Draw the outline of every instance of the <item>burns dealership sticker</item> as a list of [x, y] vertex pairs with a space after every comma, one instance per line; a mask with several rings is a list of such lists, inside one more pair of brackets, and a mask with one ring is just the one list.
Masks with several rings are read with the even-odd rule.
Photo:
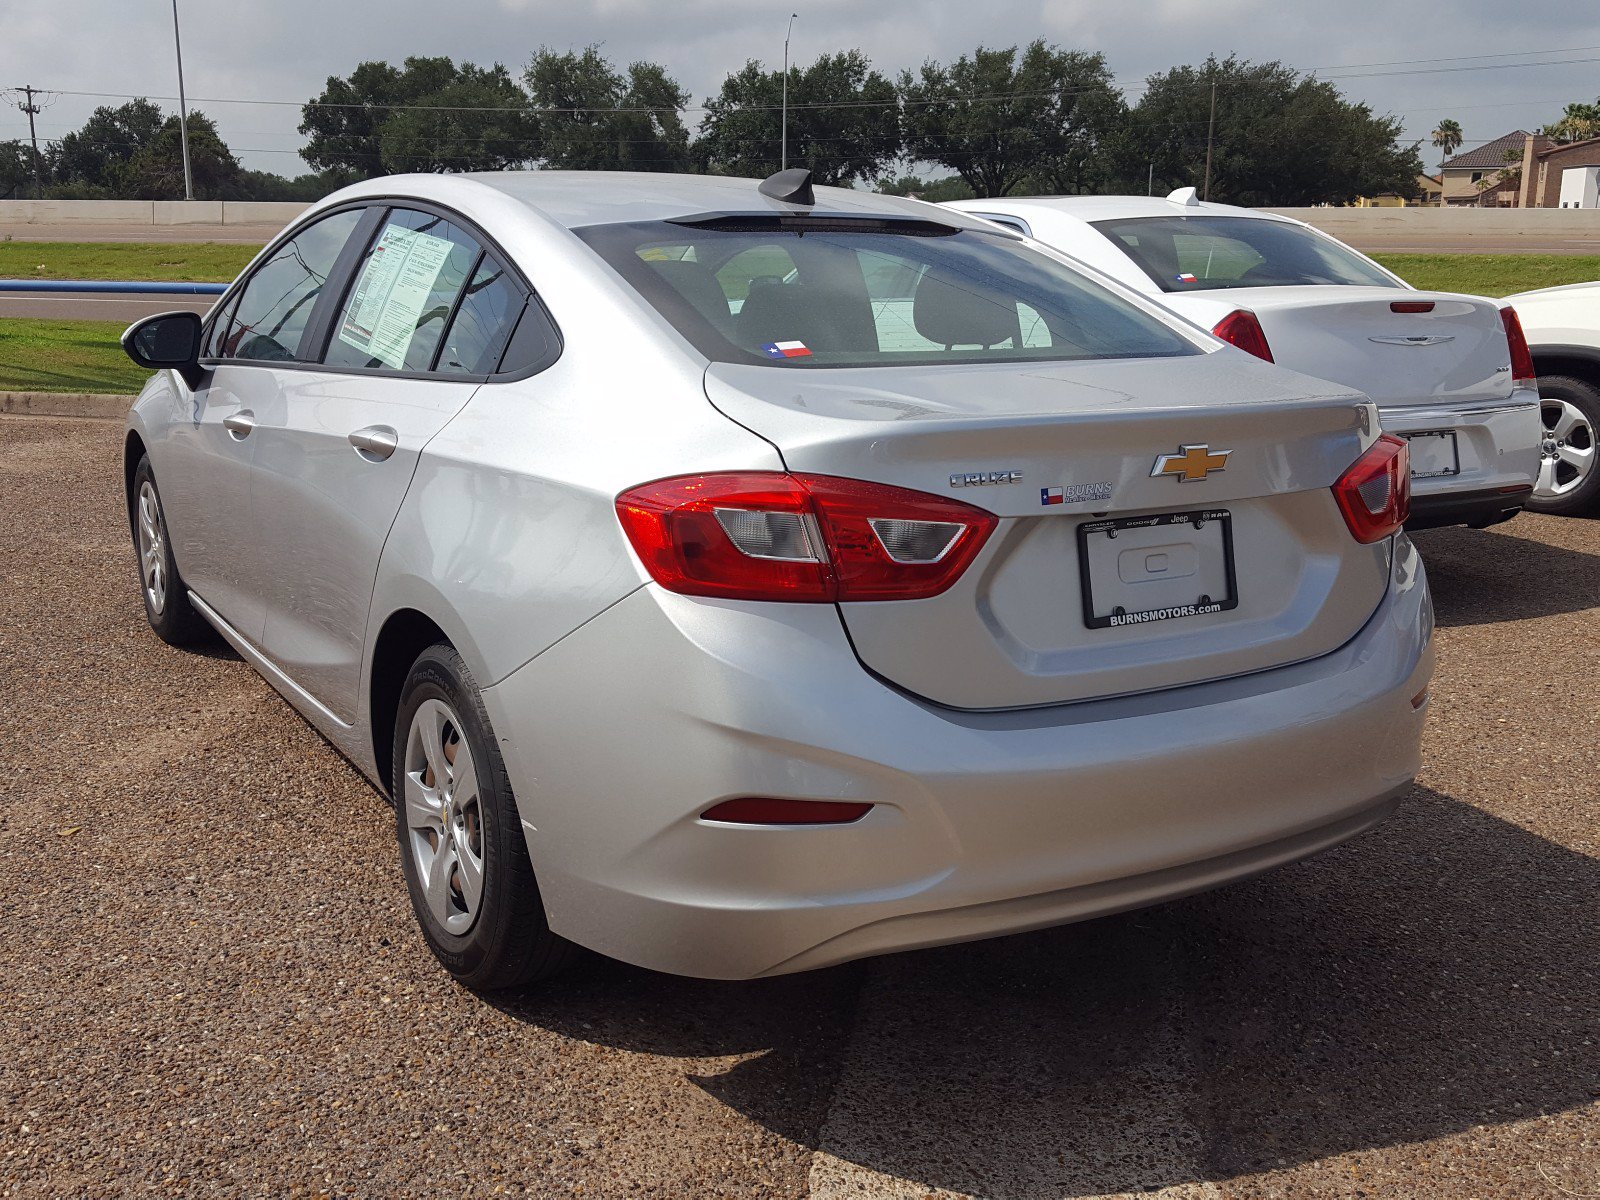
[[1112, 497], [1114, 486], [1110, 481], [1087, 484], [1071, 484], [1042, 488], [1040, 492], [1041, 504], [1045, 506], [1094, 501], [1105, 501]]

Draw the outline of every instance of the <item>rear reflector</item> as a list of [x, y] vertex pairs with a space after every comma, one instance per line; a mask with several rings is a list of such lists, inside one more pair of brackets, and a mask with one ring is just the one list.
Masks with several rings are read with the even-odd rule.
[[1349, 468], [1333, 486], [1335, 498], [1353, 535], [1361, 543], [1370, 544], [1397, 533], [1410, 515], [1409, 443], [1400, 438], [1385, 433]]
[[1274, 361], [1265, 333], [1255, 313], [1247, 309], [1238, 309], [1224, 317], [1212, 330], [1215, 336], [1268, 362]]
[[1435, 302], [1429, 301], [1405, 301], [1391, 303], [1390, 308], [1392, 312], [1399, 314], [1419, 314], [1432, 312], [1435, 307]]
[[732, 472], [668, 478], [628, 490], [615, 501], [620, 521], [643, 565], [661, 587], [683, 594], [738, 599], [816, 602], [913, 599], [936, 595], [950, 587], [967, 568], [999, 521], [993, 514], [958, 501], [893, 486], [835, 477], [774, 472]]
[[762, 825], [811, 825], [852, 823], [864, 817], [874, 805], [863, 803], [748, 797], [723, 801], [700, 815], [702, 820], [723, 823]]
[[1499, 309], [1507, 337], [1514, 389], [1532, 389], [1537, 387], [1536, 371], [1529, 346], [1518, 315], [1512, 307], [1506, 306]]

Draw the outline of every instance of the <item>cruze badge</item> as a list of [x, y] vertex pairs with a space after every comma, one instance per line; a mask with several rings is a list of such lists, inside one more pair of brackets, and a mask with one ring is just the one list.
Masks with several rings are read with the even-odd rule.
[[1180, 453], [1159, 455], [1156, 459], [1150, 477], [1175, 476], [1180, 482], [1203, 481], [1209, 473], [1224, 470], [1232, 450], [1222, 450], [1212, 451], [1207, 444], [1180, 445]]
[[979, 486], [1004, 485], [1020, 483], [1023, 477], [1022, 470], [1006, 470], [1003, 471], [952, 474], [949, 478], [951, 488]]

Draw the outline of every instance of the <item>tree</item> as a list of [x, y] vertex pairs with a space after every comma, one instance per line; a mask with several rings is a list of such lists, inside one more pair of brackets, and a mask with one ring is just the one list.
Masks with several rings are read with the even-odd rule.
[[1215, 136], [1211, 143], [1211, 199], [1249, 206], [1281, 206], [1348, 203], [1359, 196], [1391, 193], [1412, 196], [1423, 168], [1418, 143], [1400, 145], [1401, 121], [1376, 115], [1364, 104], [1347, 102], [1333, 84], [1303, 76], [1278, 62], [1257, 64], [1231, 57], [1220, 61], [1213, 57], [1200, 66], [1183, 66], [1148, 78], [1145, 94], [1131, 110], [1117, 145], [1117, 164], [1125, 187], [1142, 189], [1152, 171], [1158, 193], [1186, 185], [1204, 188], [1212, 89], [1216, 88]]
[[[112, 171], [112, 188], [118, 196], [137, 199], [183, 199], [185, 195], [182, 137], [178, 115], [166, 117], [157, 133], [130, 159]], [[196, 199], [237, 199], [240, 165], [220, 136], [213, 121], [201, 111], [191, 110], [188, 116], [188, 138], [193, 194]]]
[[[846, 185], [875, 177], [900, 156], [901, 135], [895, 86], [857, 50], [821, 55], [809, 68], [790, 67], [788, 82], [788, 157], [790, 165], [810, 167], [817, 183]], [[706, 100], [707, 113], [694, 149], [698, 162], [711, 172], [762, 178], [781, 169], [783, 72], [766, 70], [757, 60], [749, 60], [741, 71], [725, 79], [719, 95]]]
[[24, 191], [30, 190], [35, 182], [35, 164], [30, 142], [20, 140], [0, 141], [0, 199], [20, 198]]
[[1102, 144], [1121, 122], [1125, 109], [1101, 54], [1059, 50], [1038, 39], [1023, 49], [979, 49], [947, 66], [929, 61], [916, 73], [902, 72], [899, 85], [906, 133], [904, 151], [908, 159], [939, 163], [951, 169], [979, 196], [1003, 196], [1029, 183], [1031, 190], [1076, 193], [1098, 187], [1104, 180], [1098, 158]]
[[881, 178], [874, 184], [874, 190], [881, 194], [913, 198], [933, 202], [974, 198], [974, 191], [960, 176], [952, 175], [937, 179], [924, 180], [916, 175], [907, 174], [896, 178]]
[[1447, 118], [1440, 121], [1438, 127], [1431, 132], [1432, 145], [1440, 151], [1440, 181], [1441, 185], [1439, 205], [1444, 207], [1443, 179], [1444, 163], [1463, 143], [1464, 137], [1459, 123], [1453, 119]]
[[142, 97], [116, 107], [102, 106], [96, 109], [80, 130], [64, 135], [49, 154], [49, 173], [58, 184], [86, 197], [116, 195], [120, 170], [158, 137], [166, 120], [159, 106]]
[[523, 76], [542, 128], [544, 162], [553, 168], [601, 170], [682, 171], [692, 169], [688, 136], [681, 114], [690, 97], [661, 66], [644, 61], [630, 64], [626, 77], [614, 69], [594, 45], [579, 54], [543, 48], [533, 56]]
[[344, 170], [356, 179], [406, 171], [495, 170], [525, 164], [539, 157], [537, 124], [528, 109], [527, 97], [501, 64], [485, 68], [440, 57], [408, 57], [400, 68], [375, 60], [359, 64], [348, 78], [328, 77], [324, 92], [303, 106], [300, 130], [309, 140], [301, 155], [315, 170]]
[[1567, 104], [1561, 119], [1543, 128], [1540, 132], [1560, 143], [1570, 143], [1600, 136], [1600, 96], [1594, 103], [1575, 102]]

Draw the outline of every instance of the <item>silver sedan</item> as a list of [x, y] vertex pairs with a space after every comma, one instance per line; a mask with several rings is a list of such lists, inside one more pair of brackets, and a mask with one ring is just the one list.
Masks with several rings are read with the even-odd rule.
[[1415, 773], [1432, 665], [1430, 605], [1421, 563], [1406, 536], [1409, 460], [1365, 396], [1275, 367], [977, 217], [915, 202], [818, 187], [794, 170], [765, 180], [545, 172], [376, 179], [331, 195], [261, 253], [205, 319], [180, 313], [140, 321], [123, 338], [134, 360], [157, 370], [128, 418], [125, 478], [145, 609], [157, 634], [176, 645], [218, 632], [394, 802], [400, 861], [422, 932], [443, 965], [471, 987], [510, 987], [555, 971], [575, 943], [656, 970], [746, 978], [1081, 919], [1225, 883], [1336, 845], [1389, 813]]

